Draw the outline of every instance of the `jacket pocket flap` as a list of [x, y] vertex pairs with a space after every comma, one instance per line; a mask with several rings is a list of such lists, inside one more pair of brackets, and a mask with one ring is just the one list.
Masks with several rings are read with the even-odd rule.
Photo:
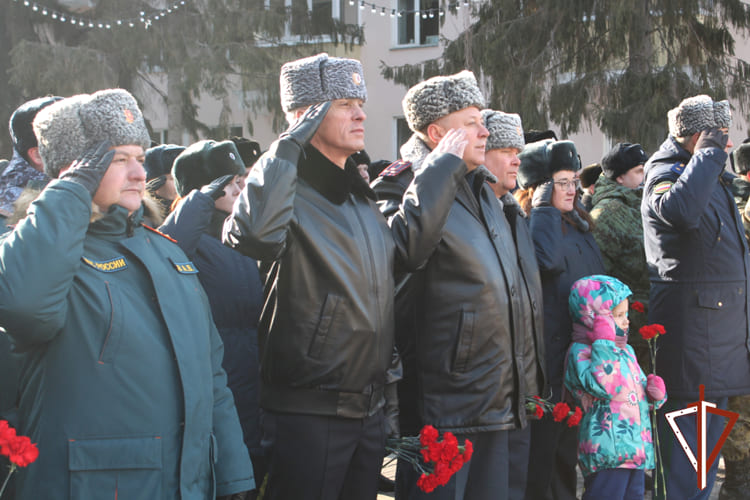
[[701, 307], [718, 310], [737, 305], [741, 302], [739, 297], [744, 297], [729, 290], [711, 289], [697, 290], [698, 305]]
[[160, 437], [143, 437], [139, 438], [125, 438], [69, 440], [69, 471], [126, 469], [161, 469], [162, 463], [162, 449]]

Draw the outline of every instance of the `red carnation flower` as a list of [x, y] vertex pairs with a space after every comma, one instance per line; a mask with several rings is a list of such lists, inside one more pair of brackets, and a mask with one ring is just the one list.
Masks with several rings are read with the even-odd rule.
[[424, 446], [428, 446], [428, 445], [437, 441], [439, 434], [436, 428], [431, 425], [427, 425], [422, 428], [419, 435], [420, 443]]
[[582, 412], [580, 407], [575, 407], [574, 413], [568, 417], [567, 423], [568, 427], [573, 427], [577, 426], [580, 422], [582, 418]]
[[630, 307], [633, 310], [640, 313], [644, 313], [645, 312], [645, 308], [643, 303], [639, 301], [633, 301]]
[[15, 429], [9, 426], [7, 420], [0, 420], [0, 447], [4, 446], [7, 442], [16, 438], [16, 433]]
[[7, 455], [12, 463], [20, 467], [26, 467], [37, 459], [39, 452], [35, 444], [31, 443], [30, 438], [26, 436], [16, 436], [16, 438], [7, 442], [2, 448], [2, 454]]
[[645, 325], [639, 329], [639, 332], [643, 338], [643, 339], [648, 340], [652, 339], [658, 335], [657, 331], [654, 329], [653, 325]]
[[424, 492], [429, 493], [433, 491], [438, 485], [436, 476], [433, 474], [422, 474], [420, 478], [419, 478], [417, 482], [417, 486]]
[[445, 432], [443, 438], [442, 445], [442, 452], [439, 461], [443, 461], [449, 464], [451, 460], [459, 454], [458, 448], [458, 444], [457, 439], [453, 433], [449, 432]]
[[541, 419], [544, 415], [544, 410], [542, 406], [540, 405], [536, 405], [535, 412], [535, 416], [539, 419]]
[[555, 422], [561, 422], [569, 415], [570, 409], [568, 405], [564, 401], [556, 404], [553, 410], [553, 418]]
[[654, 324], [652, 325], [658, 335], [662, 335], [666, 333], [665, 327], [663, 325], [654, 323], [656, 324]]
[[464, 463], [469, 461], [470, 460], [472, 455], [473, 455], [473, 444], [470, 440], [466, 439], [464, 443], [464, 448], [463, 459]]

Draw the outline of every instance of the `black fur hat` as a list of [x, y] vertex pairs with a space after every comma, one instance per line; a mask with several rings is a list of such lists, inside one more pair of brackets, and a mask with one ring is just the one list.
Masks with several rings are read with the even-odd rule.
[[40, 110], [49, 105], [64, 98], [57, 96], [39, 98], [26, 102], [17, 108], [11, 116], [9, 123], [9, 128], [13, 147], [28, 161], [27, 153], [29, 149], [39, 146], [35, 135], [32, 124], [35, 117]]
[[147, 182], [163, 175], [171, 173], [173, 163], [177, 156], [187, 149], [183, 146], [171, 144], [162, 144], [150, 148], [145, 151], [145, 159], [143, 165], [147, 175]]
[[561, 170], [571, 170], [575, 172], [581, 169], [581, 162], [573, 141], [556, 141], [549, 138], [535, 143], [528, 144], [518, 156], [521, 161], [517, 178], [519, 186], [523, 189], [538, 185], [551, 179], [554, 173]]
[[258, 142], [247, 138], [234, 136], [229, 139], [234, 143], [246, 167], [249, 168], [255, 163], [262, 154], [262, 150]]
[[602, 166], [598, 163], [588, 165], [581, 170], [579, 175], [579, 179], [583, 188], [587, 188], [592, 185], [596, 183], [597, 180], [602, 172]]
[[730, 157], [733, 171], [739, 175], [747, 174], [750, 170], [750, 138], [745, 139], [741, 145], [734, 149]]
[[613, 180], [621, 175], [625, 174], [632, 168], [646, 163], [648, 156], [643, 149], [640, 144], [618, 143], [605, 156], [601, 162], [601, 167], [603, 172], [606, 177]]
[[210, 140], [203, 140], [195, 143], [186, 148], [175, 160], [172, 167], [172, 172], [176, 190], [179, 196], [185, 196], [194, 189], [198, 189], [203, 186], [222, 176], [231, 174], [240, 175], [245, 172], [245, 166], [234, 143], [229, 140], [218, 142]]

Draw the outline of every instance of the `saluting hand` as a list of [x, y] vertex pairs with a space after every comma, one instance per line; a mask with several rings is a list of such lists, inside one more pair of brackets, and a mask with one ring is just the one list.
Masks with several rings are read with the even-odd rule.
[[228, 184], [234, 180], [235, 176], [234, 174], [229, 174], [220, 177], [214, 180], [209, 184], [203, 186], [200, 190], [203, 193], [208, 195], [215, 201], [217, 200], [226, 194], [224, 189]]
[[295, 164], [297, 163], [304, 147], [308, 144], [320, 126], [326, 115], [331, 105], [330, 100], [312, 105], [269, 147], [269, 154], [275, 157], [285, 159]]
[[63, 172], [60, 174], [59, 178], [77, 183], [87, 189], [93, 198], [100, 184], [114, 157], [115, 151], [110, 149], [111, 145], [108, 141], [104, 141], [88, 149]]
[[465, 130], [461, 129], [450, 129], [440, 141], [433, 151], [437, 153], [445, 153], [452, 154], [460, 158], [463, 158], [464, 150], [468, 143], [467, 134]]

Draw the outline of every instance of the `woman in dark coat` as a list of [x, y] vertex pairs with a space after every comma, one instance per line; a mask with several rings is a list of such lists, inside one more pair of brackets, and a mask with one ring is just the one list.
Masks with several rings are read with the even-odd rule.
[[[590, 231], [593, 223], [580, 202], [578, 174], [580, 163], [574, 144], [570, 141], [545, 140], [528, 145], [519, 156], [521, 163], [518, 176], [519, 190], [516, 194], [519, 203], [530, 216], [530, 228], [541, 275], [543, 293], [546, 370], [553, 402], [561, 402], [565, 357], [571, 343], [572, 323], [568, 313], [568, 298], [572, 283], [585, 276], [604, 273], [604, 267], [600, 251]], [[528, 498], [576, 500], [576, 463], [577, 429], [553, 421], [548, 417], [532, 423], [529, 468], [526, 494]]]
[[198, 277], [208, 296], [214, 320], [225, 347], [223, 365], [228, 377], [228, 385], [233, 394], [244, 436], [244, 441], [250, 454], [256, 476], [260, 485], [265, 472], [260, 445], [259, 374], [257, 328], [262, 302], [262, 286], [256, 261], [222, 245], [220, 238], [222, 225], [241, 189], [238, 182], [246, 170], [235, 145], [230, 141], [199, 141], [189, 147], [176, 158], [172, 171], [178, 196], [183, 197], [159, 229], [174, 239], [199, 270]]

